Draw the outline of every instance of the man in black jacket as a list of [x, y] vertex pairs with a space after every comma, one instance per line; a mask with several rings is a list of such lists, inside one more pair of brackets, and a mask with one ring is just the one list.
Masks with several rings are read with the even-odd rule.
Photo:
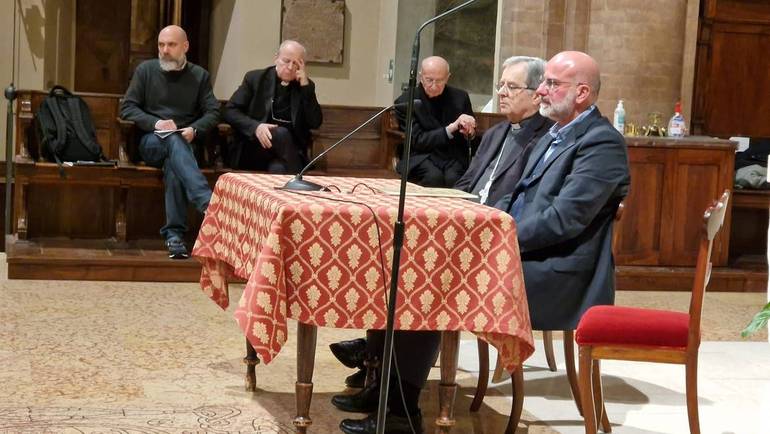
[[506, 115], [507, 119], [489, 128], [484, 135], [469, 168], [453, 188], [473, 193], [478, 195], [480, 203], [492, 206], [506, 194], [511, 192], [520, 178], [530, 152], [539, 139], [547, 132], [553, 122], [539, 114], [540, 96], [536, 94], [536, 89], [542, 79], [545, 62], [539, 58], [520, 56], [514, 56], [507, 59], [502, 66], [501, 78], [496, 86], [500, 113]]
[[[546, 134], [553, 123], [539, 114], [540, 97], [535, 91], [542, 80], [545, 63], [542, 59], [515, 55], [503, 62], [501, 78], [496, 87], [501, 112], [508, 118], [490, 128], [483, 136], [479, 149], [469, 168], [455, 185], [457, 189], [478, 194], [481, 203], [493, 205], [506, 194], [511, 192], [521, 176], [531, 149]], [[438, 352], [440, 341], [440, 333], [427, 331], [415, 332], [396, 331], [394, 337], [394, 349], [401, 373], [402, 388], [389, 391], [388, 433], [412, 432], [405, 414], [410, 416], [416, 432], [421, 432], [420, 423], [421, 418], [418, 403], [419, 395]], [[335, 355], [349, 367], [358, 366], [366, 356], [379, 358], [383, 350], [384, 332], [378, 330], [367, 332], [367, 340], [360, 339], [332, 344], [331, 348]], [[373, 383], [354, 395], [336, 395], [332, 400], [333, 405], [344, 411], [363, 412], [373, 411], [376, 407], [379, 395], [378, 384]], [[340, 428], [347, 433], [365, 433], [374, 432], [374, 416], [361, 420], [344, 420]], [[363, 373], [349, 377], [346, 381], [363, 378]], [[391, 385], [398, 384], [393, 378]], [[404, 401], [400, 396], [403, 389]]]
[[172, 25], [162, 29], [158, 36], [158, 59], [148, 60], [140, 64], [135, 71], [121, 107], [121, 117], [135, 122], [138, 128], [145, 133], [141, 139], [139, 149], [141, 158], [149, 165], [163, 169], [164, 176], [166, 223], [160, 231], [166, 242], [170, 259], [184, 259], [190, 257], [182, 239], [186, 230], [187, 203], [191, 201], [201, 214], [207, 209], [211, 195], [211, 190], [206, 179], [199, 170], [191, 145], [195, 138], [202, 136], [219, 122], [219, 104], [213, 93], [208, 72], [201, 67], [185, 60], [189, 45], [185, 31], [180, 27]]
[[297, 173], [307, 162], [311, 136], [310, 129], [319, 128], [322, 122], [322, 112], [316, 97], [314, 82], [308, 78], [305, 62], [306, 49], [296, 41], [288, 40], [282, 42], [275, 57], [274, 65], [264, 69], [247, 72], [242, 83], [229, 100], [224, 109], [223, 117], [235, 130], [233, 146], [229, 151], [228, 164], [234, 169], [259, 170], [274, 173]]
[[[409, 163], [409, 181], [421, 185], [431, 187], [452, 187], [467, 168], [470, 160], [470, 142], [475, 134], [476, 123], [468, 93], [464, 91], [447, 85], [450, 74], [448, 61], [438, 56], [432, 56], [424, 59], [421, 64], [420, 75], [420, 82], [416, 90], [416, 96], [422, 101], [421, 105], [414, 108], [411, 151]], [[401, 131], [406, 131], [406, 107], [397, 107], [396, 111]], [[398, 104], [406, 101], [408, 97], [406, 92], [394, 101]], [[401, 160], [396, 168], [399, 173], [403, 173], [405, 163]], [[399, 149], [398, 156], [402, 154]]]

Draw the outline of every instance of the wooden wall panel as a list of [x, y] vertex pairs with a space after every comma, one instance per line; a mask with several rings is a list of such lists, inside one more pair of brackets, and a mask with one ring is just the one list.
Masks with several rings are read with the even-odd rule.
[[[386, 151], [381, 140], [383, 119], [376, 119], [325, 156], [317, 165], [320, 170], [329, 167], [342, 167], [379, 169], [385, 166]], [[315, 155], [326, 149], [373, 115], [382, 109], [374, 107], [350, 107], [324, 106], [323, 111], [324, 119], [322, 131], [314, 140], [313, 148]]]
[[629, 194], [624, 202], [625, 209], [622, 218], [615, 229], [617, 233], [616, 261], [628, 265], [658, 265], [660, 260], [660, 233], [662, 225], [663, 200], [665, 196], [663, 192], [666, 169], [666, 154], [655, 149], [636, 149], [629, 153], [630, 168], [632, 184]]
[[664, 260], [670, 265], [691, 265], [696, 262], [698, 251], [698, 244], [702, 227], [703, 212], [716, 198], [714, 193], [718, 191], [722, 183], [720, 167], [723, 163], [721, 155], [715, 154], [708, 154], [693, 150], [679, 151], [679, 162], [676, 167], [676, 182], [674, 196], [680, 199], [673, 202], [673, 224], [680, 229], [674, 232], [671, 238], [670, 251], [664, 251]]
[[124, 93], [128, 79], [128, 63], [130, 32], [131, 4], [130, 0], [118, 0], [106, 2], [99, 0], [77, 0], [76, 16], [75, 85], [75, 90], [82, 92]]
[[30, 185], [28, 197], [29, 233], [29, 238], [44, 237], [64, 237], [72, 239], [91, 239], [106, 238], [115, 236], [114, 223], [114, 198], [113, 189], [99, 186], [81, 185], [52, 186], [48, 185]]

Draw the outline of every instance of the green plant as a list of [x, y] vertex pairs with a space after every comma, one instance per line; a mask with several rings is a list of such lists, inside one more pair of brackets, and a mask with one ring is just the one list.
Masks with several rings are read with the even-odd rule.
[[752, 320], [741, 333], [741, 335], [743, 338], [747, 337], [752, 334], [765, 327], [770, 319], [770, 302], [764, 306], [764, 308], [757, 313]]

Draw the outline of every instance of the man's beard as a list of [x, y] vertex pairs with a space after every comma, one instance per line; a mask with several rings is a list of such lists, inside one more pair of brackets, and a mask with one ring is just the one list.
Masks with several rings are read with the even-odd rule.
[[572, 114], [575, 104], [576, 94], [571, 88], [560, 103], [555, 103], [551, 102], [551, 104], [547, 105], [541, 102], [539, 110], [541, 115], [557, 122], [567, 118]]
[[177, 60], [171, 57], [164, 59], [160, 53], [158, 57], [161, 69], [164, 71], [174, 71], [182, 69], [186, 63], [186, 55], [182, 54]]

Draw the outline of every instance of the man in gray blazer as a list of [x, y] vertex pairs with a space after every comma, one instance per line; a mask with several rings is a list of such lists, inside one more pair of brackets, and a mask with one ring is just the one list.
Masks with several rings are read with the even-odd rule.
[[614, 263], [611, 247], [613, 217], [618, 205], [627, 194], [630, 181], [626, 145], [623, 137], [599, 111], [595, 105], [600, 87], [600, 74], [598, 65], [594, 59], [582, 52], [562, 52], [553, 57], [546, 65], [544, 79], [536, 91], [542, 98], [539, 113], [557, 122], [536, 146], [513, 193], [502, 200], [498, 207], [508, 210], [515, 220], [533, 329], [548, 330], [574, 329], [582, 314], [593, 305], [614, 303]]

